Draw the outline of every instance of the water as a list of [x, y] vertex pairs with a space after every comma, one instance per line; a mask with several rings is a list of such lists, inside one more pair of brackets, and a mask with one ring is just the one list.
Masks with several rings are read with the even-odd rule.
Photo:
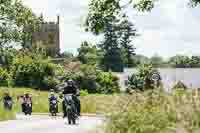
[[[160, 73], [162, 80], [164, 88], [168, 90], [169, 89], [170, 89], [179, 81], [183, 82], [188, 88], [200, 88], [200, 68], [159, 68], [158, 70]], [[118, 75], [120, 79], [120, 85], [123, 89], [125, 87], [125, 83], [124, 85], [125, 80], [127, 80], [130, 75], [138, 71], [137, 70], [136, 68], [135, 68], [131, 68], [133, 69], [125, 69], [124, 73], [118, 73]]]

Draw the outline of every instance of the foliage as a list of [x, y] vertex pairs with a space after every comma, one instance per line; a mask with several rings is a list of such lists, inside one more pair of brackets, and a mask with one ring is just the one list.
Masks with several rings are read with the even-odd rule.
[[[117, 77], [110, 73], [105, 73], [100, 70], [97, 66], [76, 63], [74, 62], [75, 63], [70, 63], [66, 66], [65, 67], [65, 73], [63, 76], [65, 80], [70, 79], [71, 79], [75, 80], [79, 88], [81, 88], [81, 90], [84, 90], [88, 92], [89, 93], [106, 93], [107, 90], [108, 92], [109, 93], [118, 92], [119, 87], [118, 85], [118, 81]], [[107, 85], [107, 89], [106, 87]], [[106, 79], [103, 79], [104, 78]]]
[[[87, 19], [86, 26], [88, 30], [97, 35], [102, 34], [103, 36], [103, 41], [102, 41], [98, 44], [98, 48], [99, 48], [101, 53], [100, 62], [100, 66], [103, 70], [107, 72], [110, 70], [116, 72], [122, 72], [125, 65], [131, 67], [129, 66], [133, 66], [132, 57], [135, 53], [133, 46], [131, 45], [131, 41], [132, 37], [136, 36], [136, 29], [135, 29], [133, 24], [127, 19], [129, 19], [125, 13], [120, 13], [121, 8], [120, 4], [120, 0], [106, 0], [104, 1], [92, 0], [89, 6], [89, 13]], [[80, 56], [83, 57], [85, 56]]]
[[77, 56], [81, 63], [85, 64], [94, 65], [98, 63], [98, 51], [95, 45], [93, 45], [85, 41], [83, 42], [82, 42], [81, 46], [78, 50], [78, 56]]
[[144, 85], [144, 81], [137, 76], [136, 74], [132, 74], [129, 78], [128, 76], [128, 86], [127, 90], [129, 93], [132, 89], [136, 90], [135, 89], [143, 90]]
[[[53, 78], [55, 75], [56, 66], [48, 61], [48, 59], [45, 59], [36, 55], [34, 59], [31, 55], [19, 55], [14, 59], [12, 69], [14, 82], [16, 86], [21, 86], [32, 87], [36, 88], [41, 87], [45, 89], [51, 89], [49, 88], [48, 88], [50, 84], [48, 83], [54, 84]], [[37, 57], [37, 61], [36, 59]]]
[[133, 58], [132, 56], [132, 59], [135, 64], [133, 65], [137, 66], [145, 63], [150, 63], [150, 59], [147, 57], [146, 56], [137, 54], [137, 56], [136, 54]]
[[[129, 77], [128, 82], [128, 89], [136, 89], [143, 90], [154, 89], [155, 85], [154, 87], [154, 80], [153, 82], [152, 77], [153, 73], [157, 73], [159, 75], [159, 72], [156, 70], [152, 68], [154, 67], [150, 64], [145, 64], [138, 66], [138, 72]], [[160, 76], [157, 78], [159, 78], [157, 82], [158, 82], [158, 85], [157, 88], [160, 84], [160, 80], [161, 80]]]
[[136, 55], [131, 58], [131, 59], [133, 63], [133, 65], [134, 67], [145, 63], [150, 63], [154, 66], [152, 67], [159, 68], [167, 67], [178, 68], [195, 68], [200, 67], [200, 56], [193, 56], [189, 57], [189, 56], [178, 55], [171, 57], [167, 59], [165, 59], [159, 55], [154, 55], [150, 58], [147, 57], [143, 55]]
[[8, 86], [12, 84], [12, 79], [10, 73], [5, 69], [1, 67], [0, 68], [0, 86]]
[[124, 16], [124, 17], [123, 21], [119, 24], [120, 30], [119, 28], [120, 40], [120, 46], [122, 49], [124, 65], [128, 67], [133, 67], [135, 65], [133, 60], [132, 59], [132, 58], [135, 54], [135, 49], [131, 43], [134, 36], [135, 38], [136, 34], [136, 30], [133, 24], [129, 21], [127, 16]]
[[177, 132], [182, 131], [180, 132], [194, 133], [200, 131], [199, 120], [199, 111], [198, 107], [200, 98], [199, 99], [199, 94], [195, 95], [192, 93], [184, 91], [183, 90], [182, 95], [178, 95], [175, 93], [169, 95], [166, 93], [156, 90], [151, 91], [143, 92], [138, 93], [136, 92], [129, 96], [120, 97], [120, 99], [117, 103], [119, 104], [113, 104], [112, 109], [110, 109], [111, 113], [110, 113], [108, 122], [106, 125], [106, 133], [130, 133], [134, 132], [141, 133], [162, 133]]
[[[35, 16], [31, 10], [22, 4], [22, 1], [18, 0], [1, 0], [0, 9], [0, 34], [1, 32], [0, 41], [0, 46], [3, 47], [1, 46], [7, 47], [10, 42], [12, 42], [21, 43], [27, 39], [30, 39], [31, 35], [31, 31], [33, 31], [37, 29], [37, 26], [40, 21], [38, 17]], [[30, 32], [25, 32], [27, 30]]]
[[6, 68], [9, 69], [9, 67], [12, 63], [13, 59], [15, 56], [17, 51], [15, 49], [11, 48], [0, 48], [0, 64], [1, 66]]
[[80, 96], [88, 96], [89, 94], [87, 90], [81, 90], [80, 92]]
[[193, 8], [194, 7], [200, 4], [200, 0], [190, 0], [190, 4]]
[[90, 4], [89, 5], [89, 10], [86, 22], [85, 24], [87, 32], [88, 31], [90, 31], [95, 34], [99, 34], [103, 32], [105, 32], [106, 26], [111, 17], [117, 17], [121, 15], [122, 10], [123, 10], [130, 5], [131, 5], [136, 8], [143, 11], [145, 10], [149, 10], [153, 8], [153, 1], [155, 0], [140, 0], [137, 2], [130, 0], [124, 5], [120, 4], [125, 2], [121, 2], [121, 0], [91, 0]]
[[60, 56], [64, 58], [70, 58], [70, 59], [74, 57], [73, 53], [71, 53], [66, 51], [64, 52], [60, 55]]
[[[91, 0], [89, 4], [89, 10], [85, 24], [86, 28], [87, 31], [91, 31], [92, 33], [97, 34], [104, 32], [106, 25], [109, 19], [109, 18], [114, 16], [117, 17], [127, 8], [131, 6], [132, 8], [133, 6], [133, 10], [136, 9], [143, 12], [146, 11], [151, 11], [152, 8], [154, 8], [155, 2], [159, 1], [161, 0], [129, 0], [125, 1], [121, 0]], [[193, 6], [195, 6], [199, 5], [200, 1], [200, 0], [190, 0], [190, 4]]]
[[80, 74], [77, 80], [78, 80], [79, 85], [80, 83], [80, 88], [84, 90], [86, 90], [90, 93], [96, 93], [97, 91], [97, 85], [96, 80], [97, 76], [100, 72], [95, 66], [89, 65], [82, 65], [80, 69]]
[[180, 68], [179, 67], [183, 68], [181, 67], [189, 67], [190, 59], [190, 58], [186, 56], [177, 55], [173, 57], [171, 57], [169, 61], [172, 66], [176, 67]]
[[123, 63], [122, 50], [121, 52], [119, 41], [118, 42], [119, 37], [118, 32], [118, 28], [117, 21], [118, 21], [115, 17], [111, 17], [109, 22], [106, 23], [104, 34], [104, 38], [102, 42], [99, 44], [99, 48], [100, 48], [103, 54], [101, 59], [100, 61], [100, 65], [104, 71], [109, 72], [107, 71], [121, 72], [123, 71], [124, 64]]
[[120, 92], [118, 81], [118, 77], [113, 75], [112, 72], [108, 72], [110, 73], [103, 73], [99, 74], [97, 78], [97, 82], [99, 86], [98, 87], [97, 92], [103, 94], [101, 93], [106, 94], [110, 94]]
[[108, 21], [109, 21], [110, 17], [112, 17], [116, 15], [120, 9], [119, 0], [103, 0], [105, 1], [99, 0], [91, 0], [90, 4], [89, 5], [89, 11], [86, 22], [86, 30], [89, 31], [93, 32], [94, 34], [98, 34], [104, 32], [104, 30], [106, 26]]

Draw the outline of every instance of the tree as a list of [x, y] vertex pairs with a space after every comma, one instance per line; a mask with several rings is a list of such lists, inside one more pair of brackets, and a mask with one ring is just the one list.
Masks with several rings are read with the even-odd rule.
[[131, 39], [136, 36], [136, 29], [135, 29], [133, 24], [129, 21], [127, 16], [124, 16], [125, 19], [119, 24], [119, 28], [120, 40], [120, 44], [123, 51], [122, 50], [123, 54], [124, 64], [128, 67], [133, 67], [134, 65], [134, 60], [133, 62], [132, 58], [135, 54], [135, 49], [131, 43], [132, 41]]
[[16, 56], [17, 52], [15, 49], [11, 48], [1, 48], [0, 51], [0, 66], [2, 66], [4, 68], [9, 69], [9, 67], [12, 63], [14, 57]]
[[169, 65], [170, 63], [173, 67], [180, 68], [190, 67], [190, 58], [186, 56], [178, 55], [175, 56], [170, 58], [169, 61]]
[[192, 56], [191, 59], [190, 64], [191, 62], [191, 67], [199, 67], [200, 65], [200, 56]]
[[70, 59], [74, 57], [73, 53], [66, 51], [62, 53], [61, 56], [61, 57], [68, 58]]
[[[126, 0], [128, 1], [120, 0], [91, 0], [90, 4], [89, 5], [89, 10], [86, 21], [85, 25], [87, 31], [91, 31], [92, 33], [97, 34], [101, 33], [105, 30], [106, 24], [107, 19], [113, 16], [118, 17], [121, 12], [122, 11], [128, 7], [130, 7], [130, 6], [140, 11], [149, 11], [153, 8], [156, 1], [160, 1], [158, 0]], [[190, 0], [190, 4], [193, 6], [200, 4], [200, 0]], [[122, 2], [123, 4], [123, 5], [121, 4]], [[128, 3], [125, 3], [126, 2]]]
[[118, 39], [119, 39], [118, 32], [117, 28], [118, 28], [116, 24], [117, 22], [116, 18], [115, 17], [111, 17], [109, 21], [107, 21], [106, 27], [104, 33], [104, 37], [103, 41], [99, 44], [100, 49], [102, 50], [103, 56], [101, 59], [100, 64], [104, 71], [111, 71], [109, 70], [116, 72], [121, 72], [123, 71], [124, 63], [123, 65], [122, 53]]
[[86, 41], [85, 41], [83, 42], [82, 42], [81, 46], [78, 50], [78, 59], [84, 64], [89, 64], [93, 65], [97, 64], [98, 60], [98, 51], [96, 47], [96, 46], [91, 44]]
[[21, 1], [17, 0], [0, 0], [0, 43], [1, 48], [4, 47], [8, 47], [11, 42], [20, 43], [24, 42], [26, 39], [30, 39], [31, 35], [31, 32], [37, 29], [37, 25], [40, 21], [33, 13], [30, 9], [24, 6]]

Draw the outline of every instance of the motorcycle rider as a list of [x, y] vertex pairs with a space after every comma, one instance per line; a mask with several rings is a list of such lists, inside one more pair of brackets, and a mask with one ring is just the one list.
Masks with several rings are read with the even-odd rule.
[[[51, 105], [56, 104], [56, 114], [58, 111], [58, 105], [57, 107], [58, 103], [58, 99], [54, 92], [54, 90], [50, 90], [49, 103], [49, 112], [51, 112]], [[56, 101], [56, 103], [54, 103], [52, 102]]]
[[[13, 102], [12, 98], [9, 94], [9, 92], [5, 92], [3, 99], [4, 108], [7, 110], [12, 110], [12, 102]], [[10, 104], [10, 105], [9, 106], [9, 104]]]
[[[78, 87], [75, 86], [74, 81], [70, 79], [69, 81], [68, 79], [66, 83], [65, 81], [63, 95], [68, 94], [73, 94], [73, 100], [75, 103], [76, 108], [77, 112], [77, 115], [80, 116], [80, 108], [81, 110], [80, 105], [80, 101], [78, 97], [76, 96], [80, 96], [80, 92], [78, 88]], [[67, 114], [65, 105], [65, 101], [63, 99], [62, 105], [63, 103], [63, 110], [64, 116], [62, 117], [66, 117]]]
[[32, 98], [29, 93], [25, 93], [24, 97], [23, 98], [23, 109], [22, 109], [25, 114], [27, 104], [30, 104], [30, 112], [32, 112]]

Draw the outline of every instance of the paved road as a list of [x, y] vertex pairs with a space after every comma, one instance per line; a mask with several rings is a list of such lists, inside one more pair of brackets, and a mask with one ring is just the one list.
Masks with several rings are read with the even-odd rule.
[[102, 124], [103, 120], [102, 118], [94, 117], [81, 117], [79, 120], [77, 125], [69, 125], [65, 124], [63, 119], [59, 118], [55, 119], [48, 118], [47, 116], [38, 116], [30, 117], [18, 116], [18, 120], [2, 122], [0, 122], [0, 132], [5, 133], [90, 133], [98, 126]]

